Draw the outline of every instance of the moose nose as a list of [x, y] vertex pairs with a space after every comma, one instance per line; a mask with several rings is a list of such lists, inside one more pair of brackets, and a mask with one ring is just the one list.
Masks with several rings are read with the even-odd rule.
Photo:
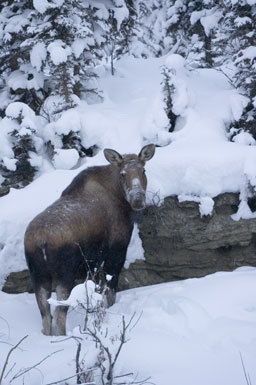
[[135, 210], [141, 210], [145, 208], [145, 193], [141, 192], [137, 192], [132, 196], [131, 205], [134, 211]]

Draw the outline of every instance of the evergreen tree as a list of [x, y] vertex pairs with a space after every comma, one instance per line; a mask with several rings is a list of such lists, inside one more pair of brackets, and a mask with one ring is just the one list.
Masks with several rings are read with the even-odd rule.
[[0, 191], [0, 196], [3, 191], [8, 192], [10, 187], [20, 188], [32, 182], [35, 174], [41, 162], [41, 157], [37, 155], [37, 151], [42, 144], [40, 139], [36, 137], [35, 114], [25, 103], [16, 102], [9, 105], [6, 111], [6, 117], [1, 122], [1, 126], [0, 128], [6, 132], [6, 142], [4, 148], [5, 154], [0, 163], [0, 171], [3, 179]]
[[255, 125], [256, 115], [256, 32], [255, 28], [256, 22], [256, 4], [251, 5], [247, 2], [234, 4], [232, 8], [235, 28], [234, 29], [231, 35], [233, 41], [239, 42], [239, 46], [235, 45], [235, 52], [233, 58], [237, 70], [234, 77], [236, 86], [240, 89], [242, 93], [248, 97], [248, 104], [245, 109], [241, 118], [235, 125], [239, 132], [244, 131], [251, 133], [256, 140], [256, 129]]
[[23, 43], [33, 35], [29, 27], [34, 23], [35, 11], [31, 0], [22, 0], [20, 1], [10, 0], [3, 3], [0, 12], [0, 44], [1, 48], [0, 53], [0, 77], [6, 93], [5, 97], [6, 101], [1, 103], [0, 107], [1, 115], [4, 116], [4, 110], [9, 102], [14, 101], [20, 101], [26, 103], [36, 111], [39, 111], [44, 96], [43, 89], [43, 76], [36, 71], [32, 66], [30, 62], [30, 54], [29, 47]]
[[213, 67], [215, 58], [215, 48], [213, 45], [213, 40], [215, 39], [216, 31], [219, 28], [220, 22], [223, 16], [222, 9], [218, 0], [191, 1], [189, 0], [187, 6], [186, 18], [189, 18], [189, 28], [187, 28], [187, 38], [188, 42], [187, 59], [193, 66], [200, 67]]

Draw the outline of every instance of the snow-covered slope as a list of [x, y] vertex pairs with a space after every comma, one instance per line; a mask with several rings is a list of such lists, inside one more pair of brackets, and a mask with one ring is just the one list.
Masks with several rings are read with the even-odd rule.
[[[171, 194], [177, 194], [180, 200], [191, 199], [201, 202], [200, 209], [202, 215], [209, 215], [213, 206], [213, 197], [222, 192], [235, 191], [241, 192], [242, 205], [236, 219], [241, 215], [252, 215], [245, 204], [247, 184], [256, 185], [256, 148], [250, 145], [250, 138], [241, 138], [235, 144], [228, 141], [225, 126], [240, 114], [244, 99], [231, 88], [225, 76], [213, 70], [187, 70], [178, 56], [173, 55], [165, 59], [123, 59], [118, 63], [116, 76], [112, 77], [102, 68], [97, 68], [106, 100], [100, 104], [89, 105], [82, 103], [76, 109], [67, 111], [55, 125], [55, 131], [65, 132], [69, 125], [79, 125], [88, 145], [97, 142], [100, 148], [111, 147], [121, 152], [138, 152], [145, 143], [153, 142], [159, 145], [154, 158], [147, 164], [148, 188], [148, 203], [158, 193], [160, 200]], [[252, 379], [256, 376], [255, 365], [256, 341], [256, 269], [244, 268], [231, 273], [220, 273], [203, 278], [131, 290], [118, 294], [117, 303], [108, 311], [106, 320], [109, 330], [115, 334], [116, 321], [124, 314], [128, 320], [135, 313], [141, 317], [131, 334], [131, 339], [124, 347], [117, 368], [116, 375], [133, 372], [138, 380], [150, 376], [156, 385], [185, 385], [189, 384], [204, 385], [241, 385], [245, 380], [240, 354]], [[28, 334], [20, 349], [16, 349], [10, 361], [8, 368], [17, 363], [5, 380], [6, 384], [20, 368], [33, 365], [45, 357], [52, 354], [36, 369], [25, 374], [25, 384], [33, 385], [46, 384], [74, 374], [77, 343], [74, 339], [59, 342], [60, 338], [43, 336], [40, 331], [41, 321], [34, 296], [29, 294], [10, 295], [0, 292], [0, 367], [0, 374], [10, 345], [17, 343], [19, 339]], [[33, 217], [56, 199], [65, 187], [79, 171], [86, 167], [106, 163], [101, 150], [95, 157], [89, 158], [78, 168], [69, 170], [52, 168], [45, 162], [42, 168], [43, 172], [32, 184], [21, 190], [12, 190], [8, 195], [0, 199], [0, 280], [2, 285], [6, 274], [26, 267], [23, 250], [23, 237], [26, 226]], [[161, 93], [161, 68], [163, 64], [172, 69], [175, 77], [175, 111], [179, 116], [175, 133], [166, 132], [168, 124]], [[69, 333], [82, 320], [82, 316], [72, 311], [69, 315]], [[141, 257], [140, 244], [136, 238], [132, 240], [135, 250], [134, 255]], [[85, 362], [91, 359], [89, 346], [84, 348]], [[58, 158], [58, 166], [65, 169], [66, 165]], [[12, 383], [22, 384], [20, 377]], [[68, 383], [75, 383], [74, 379]]]
[[[242, 191], [241, 199], [246, 198], [246, 189], [249, 182], [253, 187], [256, 183], [256, 146], [250, 146], [244, 137], [244, 144], [229, 142], [224, 126], [241, 113], [244, 100], [229, 84], [227, 78], [221, 73], [214, 70], [187, 70], [184, 61], [179, 55], [171, 55], [166, 58], [154, 59], [140, 59], [124, 58], [117, 63], [117, 73], [113, 78], [105, 68], [99, 66], [100, 85], [104, 93], [105, 99], [104, 103], [89, 105], [82, 101], [79, 107], [64, 113], [60, 120], [50, 125], [54, 132], [66, 132], [71, 124], [74, 130], [78, 124], [88, 146], [97, 143], [100, 148], [111, 147], [121, 152], [138, 152], [145, 143], [153, 142], [164, 147], [158, 147], [154, 158], [147, 164], [148, 188], [148, 204], [158, 194], [160, 202], [165, 196], [177, 194], [180, 200], [189, 199], [200, 201], [201, 215], [210, 214], [213, 206], [212, 197], [224, 192]], [[46, 162], [41, 169], [45, 172], [30, 185], [22, 190], [12, 190], [8, 195], [0, 199], [0, 285], [5, 275], [12, 271], [26, 268], [23, 252], [23, 237], [26, 226], [33, 217], [56, 199], [64, 188], [80, 170], [89, 166], [107, 163], [101, 150], [95, 157], [86, 159], [80, 168], [69, 170], [51, 169]], [[179, 116], [175, 132], [171, 133], [167, 132], [168, 122], [164, 108], [162, 93], [161, 76], [163, 64], [172, 70], [175, 78], [174, 109]], [[249, 209], [244, 202], [238, 215], [251, 216]], [[69, 160], [63, 161], [58, 158], [57, 166], [65, 168]], [[49, 126], [44, 134], [49, 135]], [[70, 162], [74, 161], [72, 156]]]
[[[241, 358], [253, 384], [256, 377], [255, 357], [256, 353], [256, 268], [241, 268], [231, 273], [221, 272], [201, 278], [129, 290], [118, 294], [116, 304], [107, 311], [106, 319], [109, 335], [117, 333], [117, 324], [121, 322], [122, 314], [128, 322], [135, 312], [135, 319], [139, 319], [135, 327], [128, 334], [128, 341], [123, 347], [115, 372], [116, 376], [133, 372], [138, 381], [150, 377], [149, 383], [157, 385], [186, 385], [190, 384], [203, 385], [240, 385], [246, 383]], [[4, 383], [5, 385], [22, 368], [33, 366], [45, 357], [57, 351], [57, 353], [47, 358], [38, 368], [31, 371], [24, 376], [24, 385], [43, 385], [75, 375], [75, 356], [78, 343], [73, 339], [66, 340], [60, 337], [46, 337], [41, 334], [41, 320], [33, 294], [9, 295], [0, 291], [0, 336], [0, 374], [7, 353], [11, 348], [10, 344], [15, 344], [23, 337], [28, 334], [27, 338], [11, 357], [6, 374], [15, 362], [16, 364]], [[68, 325], [69, 334], [80, 321], [83, 325], [83, 315], [70, 311]], [[85, 365], [89, 365], [93, 349], [91, 342], [87, 342], [83, 347], [81, 358], [84, 357]], [[14, 382], [14, 384], [22, 384], [22, 376]], [[75, 378], [67, 384], [75, 384]]]

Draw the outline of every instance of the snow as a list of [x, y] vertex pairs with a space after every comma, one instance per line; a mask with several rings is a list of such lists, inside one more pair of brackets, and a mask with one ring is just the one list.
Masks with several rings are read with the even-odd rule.
[[178, 198], [179, 202], [189, 201], [193, 201], [199, 203], [199, 209], [200, 215], [201, 217], [209, 215], [211, 215], [214, 207], [214, 202], [212, 198], [208, 197], [199, 197], [190, 195], [182, 194], [183, 195], [179, 195]]
[[205, 9], [200, 11], [196, 11], [192, 12], [190, 19], [191, 24], [193, 25], [200, 20], [200, 22], [202, 25], [204, 29], [206, 36], [209, 36], [212, 30], [216, 28], [218, 25], [218, 23], [222, 16], [221, 12], [217, 10], [217, 12], [214, 8], [210, 10]]
[[81, 284], [76, 285], [71, 292], [67, 300], [63, 300], [59, 301], [51, 297], [48, 301], [51, 305], [57, 306], [61, 305], [62, 306], [70, 306], [75, 309], [78, 305], [82, 306], [87, 309], [91, 312], [96, 308], [96, 309], [103, 300], [103, 296], [96, 292], [97, 286], [93, 281], [89, 280]]
[[79, 155], [77, 150], [75, 149], [55, 149], [56, 153], [54, 155], [53, 159], [53, 163], [56, 169], [66, 169], [68, 170], [76, 166], [77, 163], [79, 159]]
[[83, 52], [85, 48], [86, 46], [87, 48], [87, 39], [77, 38], [72, 44], [72, 50], [76, 58], [79, 58], [80, 56]]
[[126, 260], [124, 266], [127, 270], [132, 262], [133, 263], [137, 260], [143, 260], [145, 259], [144, 254], [144, 250], [142, 246], [142, 242], [139, 233], [138, 225], [136, 224], [135, 223], [134, 227], [130, 243], [127, 251]]
[[256, 56], [256, 47], [254, 46], [250, 46], [241, 51], [242, 53], [243, 54], [236, 59], [236, 63], [238, 63], [242, 61], [243, 60], [249, 59], [251, 62], [252, 63]]
[[43, 87], [43, 76], [42, 74], [37, 72], [32, 66], [24, 64], [20, 66], [20, 70], [13, 71], [8, 78], [7, 82], [9, 87], [14, 90], [23, 89], [29, 89], [27, 90], [33, 89], [38, 90]]
[[12, 158], [3, 157], [3, 163], [5, 167], [9, 170], [14, 171], [16, 170], [16, 164], [17, 160]]
[[239, 27], [248, 23], [251, 24], [252, 22], [251, 18], [247, 17], [236, 17], [234, 21], [237, 26]]
[[[0, 286], [9, 273], [26, 269], [23, 241], [26, 227], [33, 218], [59, 197], [64, 189], [79, 172], [87, 167], [106, 164], [102, 149], [108, 147], [122, 153], [139, 152], [143, 145], [153, 142], [158, 145], [155, 156], [145, 165], [148, 181], [147, 204], [160, 204], [166, 196], [177, 194], [179, 201], [196, 201], [201, 217], [211, 215], [214, 208], [214, 197], [225, 192], [240, 192], [240, 202], [237, 213], [232, 216], [233, 220], [256, 218], [256, 213], [251, 212], [247, 202], [250, 189], [256, 188], [256, 152], [255, 141], [249, 133], [238, 132], [230, 142], [226, 129], [230, 123], [238, 121], [249, 100], [232, 88], [224, 74], [212, 69], [191, 69], [184, 58], [174, 53], [161, 58], [137, 59], [126, 56], [115, 63], [115, 77], [111, 76], [108, 63], [97, 68], [98, 86], [104, 97], [103, 103], [90, 103], [74, 98], [75, 107], [59, 115], [55, 110], [64, 100], [58, 96], [50, 96], [45, 102], [41, 112], [46, 117], [41, 119], [25, 103], [15, 102], [8, 105], [5, 118], [0, 121], [0, 162], [9, 170], [15, 170], [17, 161], [14, 156], [11, 133], [17, 130], [20, 136], [32, 134], [38, 154], [29, 152], [30, 165], [40, 168], [37, 177], [29, 186], [19, 190], [12, 189], [8, 195], [0, 198]], [[240, 385], [245, 381], [241, 358], [251, 378], [255, 378], [256, 328], [256, 269], [248, 267], [229, 273], [221, 272], [201, 278], [130, 290], [117, 294], [117, 303], [106, 311], [102, 335], [110, 334], [109, 348], [114, 349], [123, 315], [127, 321], [135, 314], [139, 318], [122, 350], [116, 369], [116, 375], [133, 372], [137, 379], [151, 377], [151, 381], [158, 385], [178, 384], [215, 385]], [[30, 366], [50, 355], [40, 368], [26, 373], [24, 383], [31, 385], [46, 384], [75, 374], [76, 340], [42, 336], [41, 331], [41, 319], [33, 294], [8, 295], [0, 291], [0, 353], [0, 375], [10, 344], [14, 345], [27, 334], [21, 348], [13, 353], [8, 368], [17, 363], [4, 381], [5, 385], [19, 369]], [[72, 52], [77, 59], [91, 40], [77, 39], [69, 48], [59, 39], [46, 46], [40, 42], [31, 49], [31, 65], [23, 65], [6, 79], [12, 89], [40, 89], [43, 85], [43, 74], [38, 74], [48, 51], [55, 66], [66, 62]], [[173, 88], [173, 111], [178, 116], [174, 132], [168, 132], [169, 123], [162, 94], [163, 65], [170, 71]], [[71, 305], [74, 309], [79, 301], [86, 307], [88, 295], [92, 298], [92, 310], [102, 298], [95, 290], [95, 285], [90, 281], [75, 287], [71, 296], [63, 305]], [[80, 159], [76, 149], [63, 149], [62, 136], [79, 133], [83, 147], [97, 146], [97, 156]], [[125, 264], [126, 269], [137, 260], [144, 260], [144, 253], [137, 224], [135, 225]], [[205, 11], [192, 13], [191, 23], [201, 22], [207, 35], [216, 27], [221, 14]], [[78, 326], [83, 324], [84, 316], [81, 308], [68, 311], [68, 336], [82, 338]], [[64, 0], [33, 0], [34, 8], [42, 14], [48, 9], [62, 6]], [[85, 364], [95, 365], [95, 346], [87, 339], [82, 348]], [[115, 15], [119, 25], [128, 14], [123, 0], [116, 1]], [[28, 21], [18, 16], [9, 24], [10, 32], [19, 32]], [[53, 165], [46, 160], [42, 144], [49, 141], [54, 145]], [[254, 59], [256, 55], [254, 46], [247, 48], [237, 60]], [[104, 19], [108, 16], [107, 5], [97, 2], [98, 16]], [[250, 21], [238, 17], [235, 21], [238, 26]], [[60, 304], [53, 297], [50, 301], [52, 308]], [[163, 21], [160, 14], [156, 28], [160, 29]], [[95, 30], [95, 39], [102, 39]], [[183, 2], [175, 2], [175, 7], [181, 6]], [[247, 4], [254, 4], [255, 0], [247, 0]], [[77, 379], [71, 379], [69, 383], [74, 384]], [[174, 16], [170, 23], [178, 21]], [[4, 37], [8, 40], [8, 29]], [[137, 50], [143, 49], [138, 43]]]
[[48, 8], [54, 8], [63, 6], [64, 0], [54, 0], [50, 2], [47, 0], [33, 0], [33, 4], [35, 9], [40, 13], [45, 13]]
[[45, 45], [43, 42], [38, 42], [40, 43], [35, 44], [32, 49], [30, 55], [30, 57], [31, 65], [36, 68], [38, 72], [40, 71], [43, 61], [46, 59], [47, 53]]
[[183, 70], [184, 72], [184, 69], [186, 62], [184, 58], [180, 55], [176, 54], [171, 54], [173, 55], [168, 55], [166, 59], [165, 60], [165, 64], [167, 67], [176, 71]]
[[121, 25], [125, 18], [128, 18], [129, 14], [129, 12], [123, 1], [119, 1], [120, 4], [117, 3], [119, 2], [116, 2], [118, 6], [115, 8], [114, 9], [114, 14], [117, 21], [117, 29], [119, 29]]
[[47, 49], [50, 54], [51, 59], [54, 64], [57, 65], [61, 64], [66, 62], [68, 57], [71, 53], [71, 48], [69, 47], [63, 47], [65, 44], [60, 40], [55, 40], [55, 41], [49, 44], [47, 48]]
[[[83, 169], [90, 166], [106, 164], [102, 149], [112, 148], [121, 153], [139, 152], [143, 145], [152, 142], [164, 147], [157, 147], [155, 155], [146, 165], [146, 172], [148, 180], [147, 203], [160, 204], [166, 196], [173, 195], [198, 202], [201, 216], [210, 215], [213, 208], [213, 198], [221, 193], [246, 191], [248, 184], [256, 187], [256, 148], [253, 141], [247, 134], [237, 134], [230, 143], [225, 127], [240, 116], [247, 99], [230, 86], [228, 80], [221, 72], [210, 69], [189, 70], [184, 60], [178, 55], [173, 54], [159, 59], [137, 59], [126, 57], [116, 63], [116, 75], [111, 77], [108, 66], [98, 68], [99, 76], [99, 88], [103, 90], [104, 102], [96, 104], [88, 104], [84, 101], [78, 101], [78, 106], [63, 113], [60, 119], [44, 125], [24, 103], [11, 103], [6, 112], [8, 116], [0, 121], [1, 131], [0, 162], [5, 156], [10, 167], [14, 167], [14, 157], [8, 133], [23, 127], [35, 130], [34, 141], [39, 149], [43, 142], [51, 141], [55, 145], [54, 168], [47, 163], [41, 152], [37, 159], [32, 153], [30, 163], [41, 166], [41, 172], [33, 183], [21, 190], [12, 190], [8, 195], [0, 199], [1, 224], [0, 229], [0, 244], [5, 245], [0, 251], [0, 264], [5, 267], [0, 272], [0, 282], [3, 283], [6, 274], [26, 268], [23, 250], [23, 235], [26, 227], [30, 220], [59, 197], [61, 193], [71, 180]], [[162, 94], [162, 70], [164, 65], [171, 69], [175, 88], [175, 111], [179, 114], [174, 132], [168, 133], [168, 119], [165, 112]], [[80, 133], [82, 144], [86, 148], [96, 145], [98, 149], [96, 156], [79, 161], [76, 149], [62, 149], [61, 135], [68, 135], [71, 131]], [[56, 95], [45, 102], [44, 109], [50, 116], [59, 100]], [[136, 251], [132, 251], [134, 258], [143, 258], [143, 252], [139, 251], [139, 238], [137, 238]], [[17, 116], [22, 118], [21, 127], [15, 122]], [[253, 215], [242, 209], [242, 216]], [[240, 201], [246, 201], [246, 192]]]
[[254, 139], [250, 133], [246, 132], [242, 132], [238, 134], [233, 138], [233, 141], [239, 144], [246, 145], [255, 145], [256, 143], [255, 139]]
[[215, 29], [218, 25], [220, 18], [221, 20], [222, 14], [222, 13], [218, 11], [215, 12], [202, 17], [200, 21], [203, 27], [206, 35], [209, 36], [213, 29]]
[[[150, 377], [150, 382], [161, 385], [172, 383], [182, 385], [192, 384], [203, 385], [224, 385], [228, 384], [239, 385], [245, 381], [241, 359], [241, 355], [245, 367], [251, 378], [255, 378], [256, 301], [255, 297], [256, 283], [256, 268], [244, 267], [231, 273], [221, 272], [198, 279], [192, 279], [130, 290], [118, 293], [116, 304], [107, 310], [102, 329], [102, 338], [107, 327], [109, 335], [118, 336], [122, 315], [128, 323], [135, 312], [136, 325], [129, 330], [128, 341], [123, 347], [115, 368], [115, 376], [132, 372], [140, 379]], [[0, 368], [2, 368], [7, 354], [11, 347], [27, 334], [27, 338], [10, 358], [7, 371], [16, 362], [15, 367], [7, 377], [4, 384], [20, 369], [32, 366], [48, 355], [58, 351], [39, 366], [37, 370], [33, 370], [25, 375], [25, 384], [34, 385], [45, 384], [62, 379], [75, 374], [75, 358], [77, 347], [75, 340], [58, 337], [47, 337], [41, 334], [41, 322], [34, 295], [26, 293], [11, 296], [0, 291], [1, 310], [0, 327], [1, 336], [0, 353]], [[68, 312], [68, 336], [81, 336], [77, 324], [83, 325], [84, 318], [80, 308]], [[95, 347], [89, 339], [83, 343], [82, 355], [87, 366], [95, 364]], [[117, 338], [114, 337], [108, 348], [113, 352]], [[81, 295], [82, 285], [77, 290], [77, 297]], [[76, 378], [67, 383], [75, 384]]]
[[10, 103], [6, 109], [6, 116], [14, 119], [20, 117], [29, 119], [32, 121], [34, 120], [35, 114], [33, 110], [27, 105], [25, 103], [19, 102], [13, 102], [15, 103]]

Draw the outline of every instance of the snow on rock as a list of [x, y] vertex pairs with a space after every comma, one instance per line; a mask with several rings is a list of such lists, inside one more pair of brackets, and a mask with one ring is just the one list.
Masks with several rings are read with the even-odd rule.
[[189, 201], [193, 201], [199, 203], [199, 210], [201, 217], [204, 216], [211, 215], [214, 206], [214, 202], [212, 198], [208, 197], [201, 197], [190, 195], [182, 194], [178, 196], [179, 203], [180, 202]]
[[248, 205], [247, 201], [243, 200], [241, 200], [239, 205], [237, 213], [236, 213], [231, 216], [233, 220], [237, 221], [241, 219], [251, 219], [256, 218], [256, 213], [252, 213], [252, 212], [249, 206]]
[[66, 169], [68, 170], [74, 167], [77, 163], [79, 159], [79, 154], [77, 150], [75, 149], [55, 149], [55, 153], [53, 159], [53, 163], [56, 169]]
[[212, 198], [208, 197], [202, 197], [200, 200], [199, 209], [201, 217], [202, 216], [212, 215], [211, 214], [214, 206], [214, 202]]

